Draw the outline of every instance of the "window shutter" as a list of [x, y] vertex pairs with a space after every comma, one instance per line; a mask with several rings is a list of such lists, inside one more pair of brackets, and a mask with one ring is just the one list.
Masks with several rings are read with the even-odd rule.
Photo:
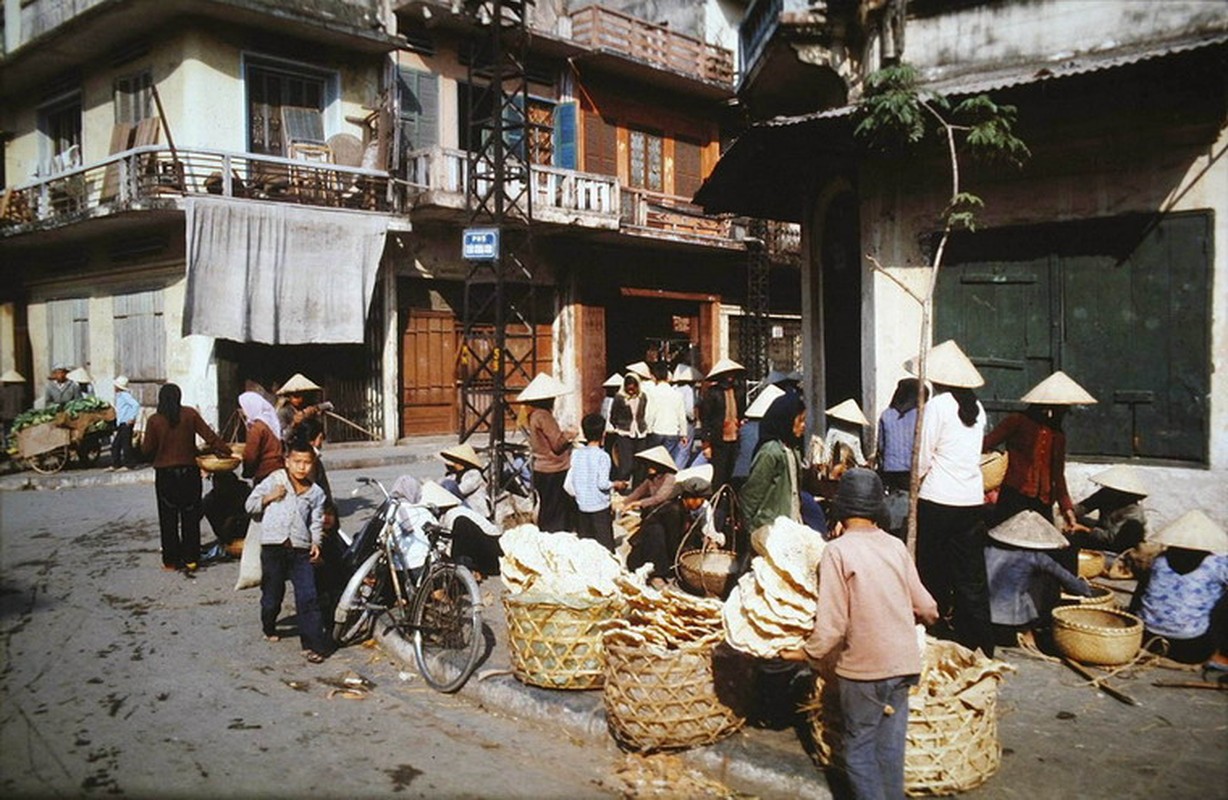
[[700, 145], [680, 139], [675, 141], [674, 168], [674, 194], [691, 199], [698, 190], [702, 182], [701, 177], [701, 150]]
[[614, 176], [618, 175], [617, 158], [617, 128], [603, 120], [599, 114], [585, 111], [585, 171], [605, 175]]
[[577, 105], [574, 101], [557, 105], [553, 111], [554, 119], [554, 129], [553, 133], [554, 149], [553, 160], [554, 166], [566, 169], [577, 169], [577, 140], [576, 121]]
[[438, 79], [432, 74], [401, 68], [398, 77], [398, 87], [400, 95], [400, 117], [402, 148], [407, 151], [434, 146], [438, 140]]

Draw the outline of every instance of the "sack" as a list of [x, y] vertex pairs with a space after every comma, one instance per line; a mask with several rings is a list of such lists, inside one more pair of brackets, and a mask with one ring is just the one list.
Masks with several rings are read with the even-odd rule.
[[261, 525], [254, 520], [249, 526], [240, 560], [238, 580], [235, 585], [235, 591], [256, 587], [260, 585], [262, 578], [261, 557]]

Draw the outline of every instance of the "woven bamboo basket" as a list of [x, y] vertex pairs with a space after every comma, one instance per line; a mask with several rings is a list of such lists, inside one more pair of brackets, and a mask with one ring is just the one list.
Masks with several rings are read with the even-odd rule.
[[676, 567], [680, 580], [690, 589], [711, 597], [725, 597], [732, 588], [738, 577], [736, 571], [738, 557], [736, 552], [722, 549], [704, 548], [681, 551], [676, 555]]
[[1143, 631], [1142, 621], [1129, 613], [1112, 608], [1079, 606], [1062, 606], [1054, 609], [1052, 630], [1055, 645], [1062, 654], [1080, 663], [1111, 666], [1128, 663], [1135, 657], [1142, 643]]
[[233, 456], [241, 459], [243, 457], [245, 450], [245, 444], [241, 442], [232, 442], [230, 445], [230, 449]]
[[225, 472], [232, 471], [238, 467], [242, 462], [241, 458], [235, 457], [221, 457], [211, 454], [196, 457], [196, 464], [202, 469], [208, 472]]
[[1009, 462], [1008, 455], [1002, 452], [992, 451], [982, 455], [980, 459], [980, 465], [983, 481], [983, 490], [987, 493], [1000, 488], [1005, 478]]
[[1100, 551], [1092, 550], [1080, 550], [1078, 554], [1078, 576], [1089, 579], [1097, 577], [1103, 574], [1105, 570], [1106, 560], [1104, 553]]
[[1093, 592], [1092, 596], [1087, 597], [1061, 592], [1061, 602], [1066, 605], [1076, 605], [1084, 607], [1096, 607], [1113, 609], [1117, 608], [1116, 594], [1112, 588], [1098, 583], [1092, 583], [1091, 587]]
[[508, 646], [513, 675], [524, 683], [546, 688], [581, 690], [600, 687], [604, 676], [605, 656], [601, 641], [600, 623], [620, 615], [623, 605], [622, 598], [565, 598], [528, 592], [519, 595], [504, 594], [503, 601], [508, 627]]
[[[997, 734], [997, 701], [999, 678], [990, 676], [956, 696], [942, 698], [910, 696], [905, 753], [904, 775], [905, 793], [910, 796], [947, 795], [966, 791], [985, 783], [998, 769], [1001, 762], [1001, 749]], [[836, 763], [840, 756], [840, 710], [837, 681], [816, 676], [815, 694], [809, 707], [809, 724], [815, 747], [815, 758], [823, 767]]]
[[[714, 668], [715, 652], [711, 647], [671, 650], [612, 643], [606, 647], [606, 670], [603, 698], [609, 727], [616, 740], [624, 747], [637, 751], [671, 750], [711, 744], [738, 730], [744, 724], [745, 688], [751, 682], [737, 677], [734, 670], [722, 670], [719, 681]], [[736, 663], [732, 656], [722, 663]]]

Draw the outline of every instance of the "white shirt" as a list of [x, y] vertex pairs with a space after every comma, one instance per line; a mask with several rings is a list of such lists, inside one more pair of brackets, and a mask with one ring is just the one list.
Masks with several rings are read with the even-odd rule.
[[978, 400], [976, 422], [971, 427], [965, 426], [958, 416], [958, 402], [948, 391], [934, 397], [925, 405], [921, 447], [918, 456], [919, 471], [923, 478], [919, 495], [921, 499], [949, 506], [980, 506], [984, 501], [983, 481], [980, 469], [980, 457], [987, 418], [984, 410]]
[[645, 383], [643, 389], [647, 397], [648, 404], [644, 414], [647, 432], [665, 436], [687, 436], [686, 410], [683, 399], [669, 383]]

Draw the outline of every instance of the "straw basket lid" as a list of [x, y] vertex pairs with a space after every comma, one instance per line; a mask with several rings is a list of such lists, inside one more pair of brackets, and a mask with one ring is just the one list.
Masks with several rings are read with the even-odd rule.
[[826, 414], [836, 419], [863, 426], [871, 424], [853, 398], [849, 398], [833, 407], [826, 410]]
[[760, 392], [744, 413], [745, 417], [749, 419], [762, 419], [773, 402], [777, 399], [785, 394], [784, 390], [774, 385], [769, 385], [760, 391]]
[[113, 385], [116, 389], [125, 390], [129, 387], [129, 378], [124, 375], [119, 375], [113, 380]]
[[425, 481], [421, 487], [421, 493], [418, 504], [437, 507], [441, 509], [454, 507], [462, 504], [461, 500], [437, 482], [433, 481]]
[[652, 377], [650, 368], [646, 362], [641, 360], [627, 365], [625, 368], [626, 372], [632, 373], [643, 379], [651, 379]]
[[1055, 405], [1094, 404], [1098, 401], [1081, 386], [1062, 371], [1055, 372], [1027, 392], [1021, 399], [1024, 403]]
[[448, 448], [440, 452], [440, 456], [446, 460], [457, 462], [479, 469], [483, 468], [484, 464], [472, 446], [467, 443], [461, 443]]
[[711, 463], [678, 470], [676, 477], [676, 485], [683, 494], [701, 494], [710, 490], [714, 474], [714, 468]]
[[724, 374], [733, 372], [744, 371], [745, 367], [737, 362], [726, 358], [718, 361], [709, 372], [706, 377], [709, 380]]
[[1159, 532], [1151, 541], [1168, 546], [1209, 552], [1215, 555], [1228, 555], [1228, 534], [1200, 510], [1195, 509], [1188, 512]]
[[296, 373], [281, 386], [276, 393], [279, 395], [287, 395], [315, 391], [322, 391], [322, 387], [316, 384], [301, 373]]
[[0, 382], [7, 383], [25, 383], [27, 379], [15, 370], [11, 369], [0, 375]]
[[78, 367], [70, 371], [66, 376], [68, 380], [79, 383], [93, 383], [93, 379], [89, 372], [83, 367]]
[[1150, 493], [1137, 470], [1127, 465], [1116, 465], [1091, 477], [1090, 480], [1100, 486], [1144, 497]]
[[552, 399], [566, 394], [567, 390], [561, 381], [546, 373], [538, 373], [533, 379], [516, 397], [516, 402], [528, 402]]
[[613, 388], [617, 389], [622, 387], [623, 383], [623, 378], [619, 373], [614, 373], [602, 384], [603, 388]]
[[[954, 340], [947, 340], [929, 350], [927, 354], [927, 378], [931, 383], [955, 387], [974, 388], [984, 386], [984, 379], [968, 357], [963, 352]], [[917, 376], [917, 359], [908, 359], [904, 366], [909, 375]]]
[[695, 368], [686, 364], [677, 364], [671, 379], [675, 383], [697, 382], [701, 376]]
[[672, 472], [677, 472], [678, 468], [672, 457], [666, 448], [662, 446], [657, 446], [648, 449], [636, 454], [636, 458], [640, 459], [659, 466]]
[[1034, 510], [1026, 510], [1011, 517], [988, 532], [989, 537], [1001, 543], [1028, 549], [1044, 550], [1065, 548], [1068, 544], [1066, 538], [1058, 531], [1054, 525]]

